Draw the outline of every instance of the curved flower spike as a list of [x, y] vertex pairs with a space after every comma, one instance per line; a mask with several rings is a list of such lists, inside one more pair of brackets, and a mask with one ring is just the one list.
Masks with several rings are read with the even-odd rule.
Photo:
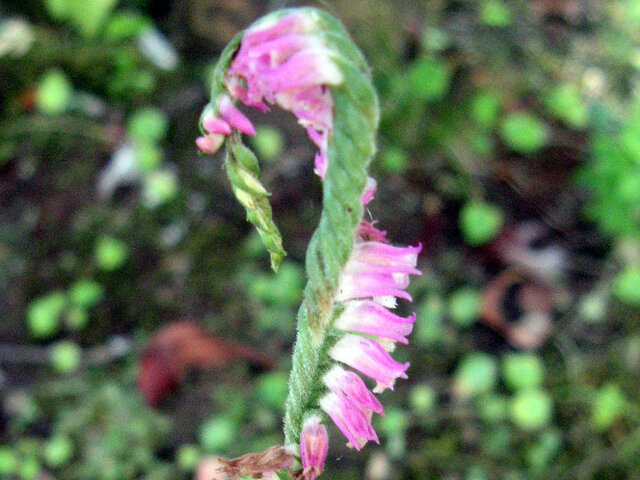
[[[347, 438], [349, 445], [358, 450], [369, 441], [379, 441], [370, 421], [374, 413], [385, 414], [382, 405], [374, 394], [393, 387], [397, 378], [405, 378], [409, 363], [396, 362], [390, 354], [396, 343], [407, 344], [416, 316], [403, 317], [391, 312], [398, 298], [412, 300], [407, 290], [411, 275], [421, 275], [416, 262], [422, 246], [397, 247], [390, 244], [384, 231], [363, 220], [364, 209], [376, 193], [376, 182], [366, 172], [375, 151], [375, 137], [379, 119], [378, 101], [366, 62], [340, 23], [324, 12], [311, 8], [301, 8], [275, 12], [254, 24], [236, 37], [222, 53], [214, 74], [211, 103], [206, 107], [200, 124], [205, 134], [196, 141], [203, 151], [214, 152], [227, 137], [226, 170], [236, 197], [246, 209], [248, 220], [255, 225], [272, 256], [272, 265], [277, 265], [284, 254], [279, 233], [273, 222], [266, 189], [260, 184], [258, 160], [242, 143], [239, 133], [254, 134], [255, 130], [250, 120], [236, 107], [234, 101], [265, 112], [273, 105], [292, 112], [318, 149], [313, 168], [323, 181], [323, 210], [320, 221], [307, 250], [306, 262], [308, 282], [298, 317], [298, 329], [285, 416], [285, 444], [300, 445], [302, 471], [294, 473], [294, 477], [315, 480], [322, 470], [327, 453], [328, 437], [321, 418], [327, 414]], [[376, 381], [376, 386], [371, 392], [361, 377], [349, 367]]]

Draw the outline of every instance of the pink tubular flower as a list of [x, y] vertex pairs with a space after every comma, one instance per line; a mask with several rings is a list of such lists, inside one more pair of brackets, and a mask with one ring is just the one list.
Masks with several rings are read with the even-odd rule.
[[221, 95], [218, 100], [218, 106], [220, 113], [225, 121], [232, 127], [237, 130], [248, 135], [255, 135], [255, 130], [250, 120], [236, 108], [230, 98], [226, 95]]
[[324, 377], [324, 382], [335, 394], [342, 398], [347, 400], [369, 419], [374, 412], [384, 416], [384, 411], [382, 406], [375, 396], [369, 391], [361, 378], [353, 372], [347, 371], [336, 364]]
[[405, 344], [409, 343], [407, 337], [411, 332], [416, 319], [415, 313], [407, 318], [398, 316], [394, 314], [378, 302], [369, 300], [363, 301], [355, 301], [347, 303], [345, 309], [340, 315], [335, 323], [335, 327], [341, 330], [357, 332], [388, 339]]
[[326, 429], [318, 416], [313, 416], [306, 419], [303, 425], [300, 441], [300, 456], [305, 480], [315, 480], [322, 472], [328, 451], [328, 435]]
[[418, 275], [422, 273], [415, 267], [417, 260], [417, 255], [421, 250], [421, 246], [413, 247], [395, 247], [379, 241], [365, 241], [357, 244], [343, 272], [340, 280], [336, 299], [340, 301], [362, 298], [383, 297], [387, 296], [401, 298], [411, 301], [411, 297], [405, 290], [409, 283], [409, 275]]
[[[328, 86], [335, 86], [343, 82], [343, 75], [331, 58], [331, 53], [319, 36], [314, 33], [319, 29], [312, 15], [294, 12], [275, 21], [261, 22], [249, 29], [244, 36], [240, 47], [227, 72], [225, 83], [230, 95], [247, 105], [263, 111], [269, 110], [267, 104], [275, 104], [284, 109], [293, 112], [319, 150], [315, 158], [315, 171], [323, 179], [328, 166], [328, 138], [333, 126], [333, 101]], [[232, 126], [237, 127], [221, 112], [223, 116]]]
[[379, 443], [378, 438], [370, 423], [370, 415], [365, 415], [348, 400], [344, 397], [339, 396], [334, 393], [329, 393], [321, 398], [319, 402], [320, 407], [326, 412], [349, 441], [348, 445], [359, 451], [369, 440]]
[[351, 334], [345, 334], [330, 351], [330, 355], [333, 359], [346, 364], [378, 382], [373, 393], [380, 393], [387, 388], [392, 389], [397, 378], [407, 378], [405, 372], [409, 366], [409, 362], [402, 364], [395, 361], [383, 347], [375, 341], [362, 336]]
[[[373, 223], [362, 221], [356, 231], [355, 242], [352, 253], [340, 277], [336, 296], [336, 300], [343, 308], [333, 325], [338, 331], [346, 332], [329, 351], [330, 358], [354, 369], [376, 381], [375, 394], [392, 388], [397, 378], [407, 378], [406, 372], [410, 364], [396, 362], [388, 352], [393, 351], [396, 342], [408, 344], [407, 336], [411, 333], [417, 316], [401, 317], [387, 309], [396, 307], [396, 298], [412, 299], [405, 289], [409, 283], [409, 276], [422, 274], [416, 267], [421, 245], [413, 247], [396, 247], [389, 244], [385, 232], [378, 230]], [[363, 380], [355, 373], [336, 365], [322, 379], [331, 392], [321, 399], [320, 406], [332, 419], [347, 438], [351, 446], [359, 449], [369, 440], [377, 440], [371, 425], [372, 413], [384, 414], [381, 404], [367, 388]], [[374, 179], [368, 179], [361, 200], [365, 206], [375, 195], [376, 185]]]

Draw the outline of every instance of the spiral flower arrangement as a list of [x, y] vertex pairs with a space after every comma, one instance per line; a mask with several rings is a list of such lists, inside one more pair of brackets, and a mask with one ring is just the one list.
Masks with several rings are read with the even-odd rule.
[[[368, 441], [379, 442], [371, 423], [373, 413], [384, 415], [383, 406], [374, 394], [393, 388], [397, 378], [405, 378], [409, 364], [396, 362], [390, 354], [398, 343], [407, 344], [416, 316], [403, 317], [392, 313], [398, 299], [412, 301], [406, 290], [411, 275], [421, 274], [415, 265], [422, 246], [394, 247], [375, 223], [363, 221], [364, 206], [375, 196], [376, 183], [366, 172], [375, 151], [375, 138], [379, 117], [378, 102], [366, 61], [341, 24], [327, 13], [309, 7], [273, 12], [237, 35], [222, 53], [215, 71], [210, 104], [205, 108], [201, 118], [202, 136], [195, 141], [202, 152], [214, 153], [226, 142], [226, 170], [235, 196], [246, 209], [248, 220], [255, 226], [271, 256], [274, 271], [285, 254], [280, 234], [272, 218], [267, 192], [258, 179], [260, 169], [255, 155], [242, 143], [241, 134], [255, 135], [251, 121], [236, 107], [237, 103], [266, 112], [274, 105], [293, 113], [318, 149], [313, 168], [323, 183], [323, 210], [306, 255], [307, 284], [297, 320], [298, 328], [285, 415], [285, 453], [269, 450], [269, 463], [261, 456], [251, 456], [254, 470], [265, 476], [281, 474], [313, 480], [321, 474], [328, 450], [328, 434], [324, 423], [329, 417], [346, 437], [349, 446], [359, 451]], [[302, 468], [293, 472], [289, 455], [299, 459]], [[376, 383], [371, 391], [358, 372]], [[282, 463], [274, 462], [272, 458], [282, 458]]]

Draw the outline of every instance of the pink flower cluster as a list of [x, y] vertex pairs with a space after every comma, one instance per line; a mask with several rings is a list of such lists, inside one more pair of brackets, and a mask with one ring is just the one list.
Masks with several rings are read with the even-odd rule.
[[[359, 450], [369, 440], [378, 442], [377, 436], [371, 425], [372, 413], [384, 414], [381, 404], [358, 375], [343, 368], [340, 363], [352, 368], [377, 382], [373, 392], [378, 393], [393, 388], [396, 379], [405, 377], [409, 364], [396, 362], [389, 353], [394, 350], [396, 341], [406, 345], [416, 319], [415, 314], [405, 318], [393, 313], [389, 310], [395, 307], [397, 297], [411, 301], [411, 297], [405, 290], [409, 283], [409, 275], [421, 275], [416, 266], [421, 246], [411, 247], [395, 247], [389, 244], [384, 233], [371, 224], [363, 222], [357, 232], [353, 252], [340, 278], [336, 299], [341, 303], [342, 311], [334, 323], [334, 327], [345, 332], [330, 351], [330, 356], [338, 363], [323, 378], [329, 392], [320, 399], [319, 405], [329, 416], [348, 439], [348, 445]], [[369, 184], [363, 198], [363, 203], [369, 202], [375, 192], [375, 184]]]
[[[328, 141], [333, 125], [333, 102], [328, 86], [335, 86], [343, 82], [343, 75], [331, 58], [332, 53], [317, 33], [319, 28], [312, 12], [304, 14], [296, 11], [276, 20], [270, 19], [260, 22], [246, 31], [240, 47], [227, 72], [225, 83], [230, 96], [266, 113], [269, 104], [278, 106], [295, 114], [300, 124], [304, 126], [311, 140], [315, 143], [319, 150], [315, 158], [315, 172], [323, 178], [328, 165]], [[251, 135], [255, 133], [252, 124], [225, 99], [223, 104], [219, 100], [218, 107], [222, 119], [213, 116], [203, 121], [203, 127], [208, 134], [198, 139], [198, 147], [207, 153], [217, 150], [229, 132], [225, 125]]]

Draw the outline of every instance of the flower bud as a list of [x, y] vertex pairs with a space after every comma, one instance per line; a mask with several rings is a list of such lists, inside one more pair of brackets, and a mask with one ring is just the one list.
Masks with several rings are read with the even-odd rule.
[[328, 450], [328, 436], [326, 428], [322, 425], [321, 420], [318, 416], [312, 416], [307, 419], [303, 425], [300, 442], [300, 452], [303, 469], [303, 473], [305, 480], [315, 480], [321, 473], [323, 469]]

